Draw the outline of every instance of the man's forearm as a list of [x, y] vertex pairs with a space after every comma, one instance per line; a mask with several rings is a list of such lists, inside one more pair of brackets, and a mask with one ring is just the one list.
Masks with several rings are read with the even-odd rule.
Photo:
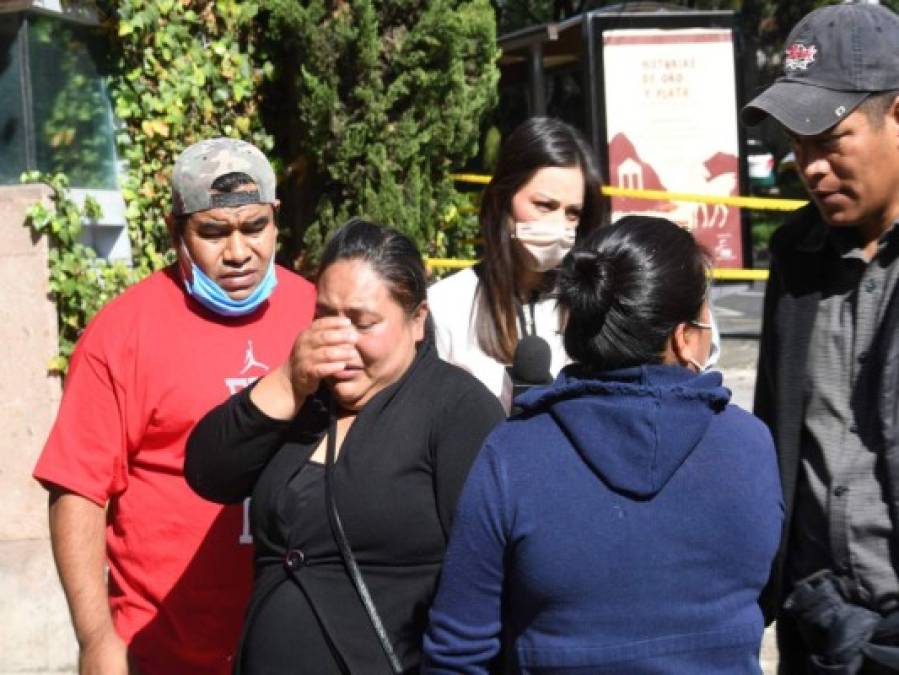
[[110, 613], [105, 575], [105, 510], [93, 502], [79, 495], [62, 491], [52, 491], [50, 495], [49, 518], [52, 547], [57, 568], [68, 603], [77, 640], [82, 647], [114, 630]]

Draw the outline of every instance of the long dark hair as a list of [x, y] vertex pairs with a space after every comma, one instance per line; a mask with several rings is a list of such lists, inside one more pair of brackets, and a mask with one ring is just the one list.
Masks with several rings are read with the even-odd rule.
[[482, 261], [474, 268], [479, 278], [476, 308], [478, 344], [484, 352], [501, 362], [511, 362], [518, 339], [518, 333], [515, 303], [516, 258], [509, 230], [512, 198], [540, 169], [547, 167], [579, 167], [583, 173], [585, 185], [584, 200], [577, 231], [579, 238], [585, 236], [604, 220], [603, 200], [600, 193], [601, 181], [590, 146], [577, 129], [555, 118], [534, 117], [525, 121], [512, 132], [503, 144], [493, 177], [483, 193], [480, 211], [480, 222], [484, 251]]
[[386, 283], [392, 297], [410, 317], [426, 298], [426, 275], [422, 258], [414, 242], [407, 236], [391, 228], [359, 218], [353, 218], [337, 229], [323, 250], [318, 272], [319, 276], [332, 264], [341, 260], [358, 259], [368, 262], [372, 268]]
[[620, 368], [661, 362], [670, 336], [679, 324], [698, 319], [708, 292], [709, 256], [690, 233], [667, 219], [638, 216], [628, 216], [607, 227], [599, 229], [577, 244], [562, 262], [559, 278], [559, 304], [568, 315], [563, 342], [570, 357], [590, 370], [598, 372]]

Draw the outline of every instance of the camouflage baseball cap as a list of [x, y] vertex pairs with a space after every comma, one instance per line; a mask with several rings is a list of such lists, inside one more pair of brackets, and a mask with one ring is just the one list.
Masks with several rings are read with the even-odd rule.
[[[172, 215], [185, 215], [214, 208], [229, 207], [259, 203], [276, 203], [276, 181], [274, 172], [268, 160], [257, 147], [244, 141], [223, 137], [200, 141], [186, 148], [176, 160], [172, 177]], [[245, 173], [255, 182], [256, 189], [226, 193], [215, 192], [212, 188], [213, 182], [221, 176], [236, 172]]]

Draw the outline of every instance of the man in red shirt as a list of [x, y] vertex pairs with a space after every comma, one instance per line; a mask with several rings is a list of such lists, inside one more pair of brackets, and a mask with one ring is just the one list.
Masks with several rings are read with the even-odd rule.
[[259, 149], [242, 141], [220, 138], [200, 142], [186, 149], [176, 162], [172, 178], [173, 206], [168, 223], [179, 261], [128, 289], [99, 312], [80, 339], [72, 359], [58, 416], [33, 474], [50, 492], [49, 518], [54, 555], [80, 646], [80, 672], [166, 674], [229, 673], [251, 584], [252, 546], [246, 504], [226, 508], [203, 500], [192, 492], [183, 479], [184, 444], [193, 425], [204, 413], [287, 358], [295, 335], [312, 320], [315, 289], [300, 277], [274, 264], [277, 202], [273, 169]]

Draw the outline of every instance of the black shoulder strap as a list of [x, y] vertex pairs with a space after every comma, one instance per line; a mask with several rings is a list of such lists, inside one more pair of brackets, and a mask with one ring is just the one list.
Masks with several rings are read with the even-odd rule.
[[331, 528], [343, 560], [357, 592], [365, 608], [378, 639], [389, 662], [392, 672], [399, 675], [403, 670], [363, 578], [341, 523], [334, 495], [332, 476], [332, 468], [335, 461], [336, 449], [336, 415], [332, 405], [326, 448], [325, 473], [325, 487], [328, 515]]

